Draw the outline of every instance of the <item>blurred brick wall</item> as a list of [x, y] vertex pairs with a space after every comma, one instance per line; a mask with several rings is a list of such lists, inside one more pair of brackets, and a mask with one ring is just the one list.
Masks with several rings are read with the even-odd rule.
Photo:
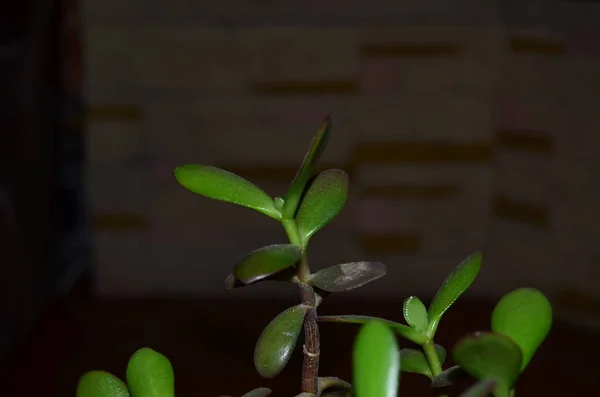
[[[594, 110], [600, 85], [598, 35], [558, 28], [531, 31], [506, 26], [493, 2], [467, 1], [440, 2], [435, 13], [428, 2], [402, 3], [381, 1], [329, 2], [325, 5], [315, 2], [229, 0], [218, 2], [94, 1], [86, 1], [87, 76], [90, 107], [88, 130], [88, 194], [95, 221], [96, 291], [101, 294], [142, 293], [218, 293], [233, 263], [252, 249], [285, 239], [277, 223], [249, 210], [203, 199], [183, 190], [171, 177], [172, 168], [183, 163], [213, 163], [245, 176], [274, 196], [283, 194], [314, 132], [326, 114], [332, 114], [335, 132], [322, 162], [349, 171], [353, 187], [346, 210], [313, 240], [311, 258], [315, 268], [358, 259], [382, 260], [389, 265], [389, 277], [363, 289], [374, 295], [432, 294], [449, 271], [473, 250], [483, 249], [487, 262], [473, 293], [494, 296], [516, 286], [531, 285], [552, 293], [571, 287], [592, 293], [600, 254], [591, 217], [600, 197], [597, 180], [591, 176], [599, 164], [592, 147], [599, 144], [600, 113]], [[267, 287], [255, 287], [252, 294], [271, 290]]]

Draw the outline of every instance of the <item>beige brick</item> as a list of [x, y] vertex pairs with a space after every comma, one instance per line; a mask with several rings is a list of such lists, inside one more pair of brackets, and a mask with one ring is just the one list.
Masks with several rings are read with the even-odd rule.
[[249, 81], [322, 81], [346, 79], [353, 79], [357, 77], [359, 64], [356, 50], [355, 29], [341, 28], [330, 28], [326, 29], [302, 27], [274, 27], [249, 29], [240, 31], [240, 37], [244, 49]]
[[85, 43], [86, 52], [85, 56], [86, 74], [85, 90], [87, 96], [92, 104], [116, 102], [120, 103], [133, 101], [139, 98], [139, 72], [137, 36], [137, 27], [133, 26], [89, 25], [85, 32]]
[[540, 56], [536, 54], [510, 54], [506, 60], [506, 70], [502, 79], [502, 88], [515, 95], [533, 95], [554, 98], [560, 97], [563, 93], [558, 88], [556, 82], [562, 79], [563, 73], [562, 63], [564, 62], [564, 57], [544, 56]]
[[99, 16], [106, 17], [129, 15], [138, 15], [144, 10], [144, 2], [141, 0], [87, 0], [83, 2], [83, 12], [86, 18]]
[[148, 203], [151, 191], [149, 189], [147, 170], [141, 167], [127, 166], [113, 166], [111, 167], [92, 167], [88, 169], [86, 180], [88, 203], [93, 214], [120, 213], [146, 213], [148, 209]]
[[393, 186], [399, 184], [432, 185], [450, 185], [459, 187], [460, 197], [485, 200], [489, 197], [492, 187], [491, 174], [492, 170], [490, 166], [452, 165], [421, 165], [417, 166], [395, 165], [388, 166], [362, 166], [357, 170], [356, 181], [361, 184], [378, 186], [385, 185]]
[[91, 123], [87, 129], [87, 146], [88, 162], [91, 166], [123, 164], [133, 159], [140, 154], [140, 128], [137, 124], [114, 122], [103, 122], [99, 123]]
[[467, 142], [488, 140], [492, 135], [492, 116], [491, 101], [475, 96], [464, 95], [404, 96], [404, 94], [397, 99], [367, 99], [355, 116], [358, 120], [361, 132], [360, 138], [369, 140], [422, 141], [436, 140], [454, 142]]
[[141, 233], [96, 233], [93, 244], [95, 293], [102, 296], [111, 295], [136, 295], [153, 293], [155, 278], [153, 274], [152, 264], [148, 260], [149, 248], [147, 235]]
[[349, 153], [354, 132], [352, 128], [352, 112], [356, 109], [355, 105], [342, 102], [288, 100], [236, 100], [197, 101], [189, 104], [169, 103], [155, 103], [150, 106], [148, 112], [147, 128], [152, 139], [152, 150], [159, 155], [191, 161], [195, 158], [200, 162], [215, 162], [233, 164], [284, 164], [299, 165], [314, 135], [318, 130], [325, 116], [331, 112], [334, 117], [334, 135], [323, 158], [325, 162], [340, 162], [345, 161]]
[[245, 61], [242, 56], [240, 43], [236, 35], [225, 29], [186, 27], [171, 25], [162, 27], [146, 27], [140, 29], [138, 46], [135, 50], [140, 66], [139, 71], [139, 78], [145, 89], [174, 90], [201, 90], [213, 93], [220, 92], [236, 92], [243, 88]]
[[554, 167], [551, 159], [533, 155], [528, 153], [497, 151], [494, 172], [494, 191], [503, 195], [527, 202], [547, 204], [553, 199], [552, 192], [555, 183]]

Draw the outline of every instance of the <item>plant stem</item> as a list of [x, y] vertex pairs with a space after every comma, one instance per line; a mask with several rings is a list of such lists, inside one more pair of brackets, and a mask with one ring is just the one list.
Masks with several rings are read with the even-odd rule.
[[[297, 245], [303, 248], [305, 252], [306, 248], [303, 243], [296, 224], [294, 219], [285, 219], [281, 221], [289, 240], [291, 244]], [[306, 282], [310, 275], [310, 269], [307, 258], [306, 253], [304, 252], [298, 267], [298, 277], [301, 282]]]
[[304, 326], [305, 338], [305, 343], [303, 347], [304, 358], [303, 363], [301, 389], [303, 393], [317, 394], [318, 388], [318, 377], [320, 349], [320, 338], [318, 326], [316, 321], [317, 315], [316, 308], [311, 308], [308, 312], [305, 318]]
[[435, 347], [432, 338], [423, 345], [423, 349], [425, 354], [434, 378], [442, 372], [442, 369], [439, 357], [435, 349]]

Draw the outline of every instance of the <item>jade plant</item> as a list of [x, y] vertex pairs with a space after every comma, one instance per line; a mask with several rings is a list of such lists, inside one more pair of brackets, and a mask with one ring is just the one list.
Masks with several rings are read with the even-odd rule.
[[[402, 312], [406, 324], [386, 319], [360, 315], [318, 316], [318, 309], [328, 295], [358, 288], [386, 275], [385, 264], [366, 260], [336, 265], [312, 272], [306, 257], [311, 237], [336, 217], [345, 205], [349, 189], [349, 177], [343, 170], [331, 168], [317, 173], [314, 168], [328, 143], [332, 123], [328, 117], [318, 131], [285, 195], [273, 198], [251, 182], [233, 173], [209, 165], [184, 165], [174, 169], [174, 176], [178, 183], [193, 193], [253, 209], [280, 223], [287, 234], [288, 240], [256, 249], [240, 260], [225, 281], [226, 290], [266, 281], [279, 281], [295, 285], [299, 292], [299, 303], [282, 311], [267, 325], [257, 340], [254, 353], [254, 366], [261, 376], [268, 379], [277, 376], [284, 368], [297, 347], [300, 334], [304, 332], [303, 355], [299, 397], [390, 397], [399, 395], [400, 372], [417, 374], [427, 377], [436, 394], [442, 396], [458, 393], [465, 397], [514, 397], [516, 382], [549, 332], [552, 320], [552, 310], [549, 302], [540, 291], [530, 288], [517, 289], [504, 296], [496, 305], [491, 316], [490, 329], [466, 335], [449, 351], [456, 365], [444, 369], [447, 349], [435, 343], [436, 333], [444, 314], [475, 280], [482, 263], [482, 255], [476, 251], [460, 263], [444, 281], [428, 307], [415, 295], [403, 301]], [[111, 374], [101, 371], [91, 371], [81, 377], [77, 389], [77, 397], [175, 397], [173, 369], [168, 359], [150, 348], [142, 348], [133, 354], [126, 368], [126, 383]], [[360, 324], [353, 348], [353, 378], [350, 383], [336, 377], [322, 377], [319, 373], [320, 348], [319, 325], [328, 322]], [[244, 397], [260, 397], [270, 395], [271, 389], [261, 387], [247, 392]], [[397, 337], [403, 338], [421, 347], [399, 349]], [[453, 387], [465, 380], [467, 385], [457, 392]]]

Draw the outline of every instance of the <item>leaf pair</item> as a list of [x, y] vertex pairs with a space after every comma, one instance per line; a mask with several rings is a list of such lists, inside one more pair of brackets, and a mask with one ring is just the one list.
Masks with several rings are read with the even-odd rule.
[[316, 164], [324, 151], [330, 135], [331, 121], [327, 118], [314, 138], [301, 166], [298, 171], [284, 198], [278, 197], [273, 199], [260, 188], [244, 178], [228, 171], [211, 166], [192, 164], [177, 167], [174, 171], [174, 178], [185, 188], [197, 194], [213, 199], [232, 203], [253, 209], [279, 221], [295, 219], [301, 241], [294, 241], [295, 244], [306, 246], [310, 237], [333, 219], [342, 209], [347, 199], [349, 184], [348, 176], [344, 171], [337, 169], [326, 170], [311, 179]]
[[482, 380], [494, 378], [497, 382], [493, 393], [497, 397], [508, 397], [517, 379], [549, 332], [552, 320], [551, 306], [545, 296], [535, 289], [521, 288], [506, 295], [497, 303], [492, 316], [492, 332], [480, 332], [465, 338], [456, 345], [453, 351], [453, 357], [463, 370], [477, 379]]
[[82, 397], [174, 397], [174, 377], [172, 365], [165, 356], [149, 348], [142, 348], [135, 352], [131, 357], [127, 366], [126, 375], [127, 385], [117, 377], [107, 372], [101, 371], [91, 371], [83, 375], [78, 382], [76, 396]]

